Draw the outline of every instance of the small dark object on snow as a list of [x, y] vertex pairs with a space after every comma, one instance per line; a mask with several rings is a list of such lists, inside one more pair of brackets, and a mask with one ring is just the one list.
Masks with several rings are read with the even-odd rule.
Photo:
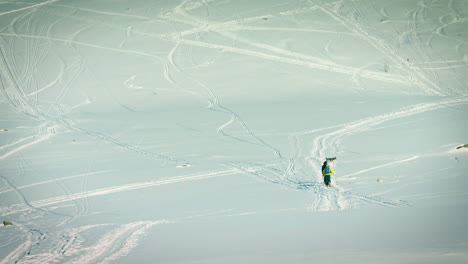
[[389, 65], [388, 64], [384, 64], [384, 72], [387, 72], [385, 73], [389, 72]]
[[269, 20], [269, 18], [265, 17], [261, 19], [265, 20]]
[[13, 225], [12, 223], [7, 221], [3, 221], [4, 226]]
[[336, 159], [336, 157], [332, 157], [334, 158], [326, 158], [327, 163], [329, 161], [335, 161]]
[[464, 144], [464, 145], [459, 146], [455, 149], [468, 148], [468, 144]]

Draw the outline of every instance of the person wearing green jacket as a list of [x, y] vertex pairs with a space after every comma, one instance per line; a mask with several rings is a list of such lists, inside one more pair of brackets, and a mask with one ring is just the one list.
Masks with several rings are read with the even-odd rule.
[[331, 175], [335, 173], [329, 165], [327, 161], [325, 161], [322, 167], [322, 174], [324, 178], [324, 182], [327, 187], [331, 187]]

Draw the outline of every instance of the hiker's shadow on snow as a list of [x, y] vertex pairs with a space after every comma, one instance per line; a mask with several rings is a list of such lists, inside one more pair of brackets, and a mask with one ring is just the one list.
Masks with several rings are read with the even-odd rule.
[[316, 182], [300, 182], [296, 183], [296, 189], [301, 190], [306, 190], [318, 187], [320, 185], [322, 185], [322, 183]]

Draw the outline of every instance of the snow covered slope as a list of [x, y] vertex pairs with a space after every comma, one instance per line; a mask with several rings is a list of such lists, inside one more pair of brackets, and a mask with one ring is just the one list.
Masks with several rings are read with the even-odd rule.
[[[468, 143], [468, 2], [463, 0], [377, 0], [292, 0], [222, 0], [148, 1], [82, 0], [16, 1], [0, 1], [0, 219], [14, 224], [0, 227], [0, 263], [378, 263], [466, 263], [468, 259], [468, 178], [468, 148], [458, 147]], [[324, 187], [320, 168], [326, 157], [336, 157], [332, 188]]]

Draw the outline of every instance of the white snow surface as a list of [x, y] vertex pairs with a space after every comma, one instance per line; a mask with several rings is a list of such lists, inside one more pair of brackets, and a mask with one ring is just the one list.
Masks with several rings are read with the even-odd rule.
[[[0, 219], [14, 224], [0, 227], [0, 263], [398, 263], [468, 263], [468, 148], [456, 148], [468, 143], [468, 1], [462, 0], [173, 0], [98, 0], [5, 0], [0, 2]], [[324, 187], [320, 168], [326, 157], [335, 157], [332, 188]]]

